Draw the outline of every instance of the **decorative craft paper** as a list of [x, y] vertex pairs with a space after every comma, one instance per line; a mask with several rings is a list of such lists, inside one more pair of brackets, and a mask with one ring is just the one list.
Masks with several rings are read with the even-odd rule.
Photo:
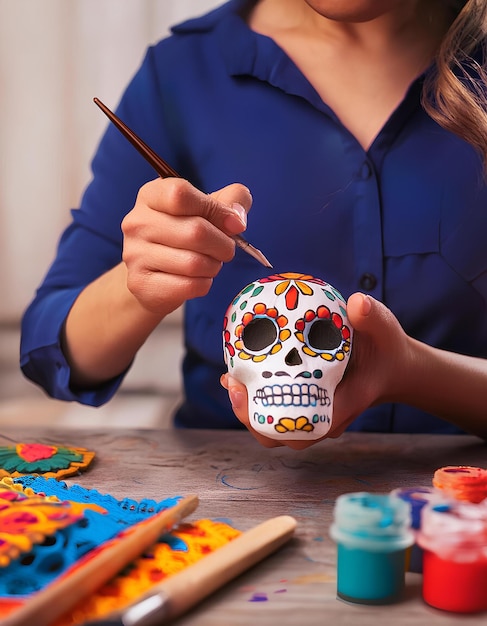
[[126, 606], [165, 578], [178, 572], [237, 537], [241, 533], [224, 522], [203, 519], [190, 523], [180, 524], [175, 530], [162, 536], [156, 544], [123, 572], [85, 601], [81, 603], [68, 615], [56, 622], [55, 626], [73, 626], [82, 624], [89, 620], [102, 617], [115, 610]]
[[[135, 500], [127, 498], [118, 500], [109, 494], [104, 494], [75, 485], [69, 486], [63, 482], [40, 476], [29, 475], [16, 478], [4, 478], [0, 483], [0, 494], [3, 487], [13, 501], [25, 502], [28, 498], [42, 506], [50, 505], [54, 508], [62, 505], [69, 506], [78, 516], [73, 515], [71, 523], [56, 529], [52, 528], [53, 532], [43, 543], [34, 545], [22, 558], [11, 558], [8, 566], [0, 569], [0, 620], [20, 606], [32, 595], [61, 575], [75, 569], [79, 560], [92, 551], [102, 549], [107, 542], [115, 540], [121, 531], [132, 525], [176, 504], [180, 497], [168, 498], [159, 502], [149, 499]], [[161, 537], [155, 545], [109, 583], [58, 622], [57, 626], [72, 626], [83, 623], [89, 619], [103, 616], [115, 609], [127, 605], [164, 578], [181, 570], [236, 537], [241, 533], [225, 522], [208, 520], [199, 520], [191, 524], [185, 523]]]
[[19, 443], [14, 446], [0, 446], [0, 478], [7, 476], [16, 477], [25, 475], [38, 474], [47, 477], [61, 478], [76, 474], [88, 467], [96, 454], [84, 448], [48, 445], [37, 443]]
[[48, 536], [82, 518], [83, 514], [78, 505], [76, 509], [68, 502], [57, 502], [38, 496], [28, 496], [5, 488], [0, 491], [0, 567], [7, 567], [12, 559], [16, 559], [23, 553], [30, 551], [35, 543], [41, 543]]

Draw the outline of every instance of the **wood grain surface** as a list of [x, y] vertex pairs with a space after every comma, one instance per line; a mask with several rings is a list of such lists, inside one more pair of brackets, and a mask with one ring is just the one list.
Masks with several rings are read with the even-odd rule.
[[349, 604], [336, 599], [336, 562], [335, 545], [328, 535], [335, 499], [341, 493], [361, 491], [384, 493], [396, 487], [430, 485], [435, 470], [446, 465], [470, 465], [487, 467], [487, 445], [474, 437], [447, 435], [399, 435], [348, 433], [335, 440], [326, 440], [298, 453], [286, 448], [264, 449], [246, 431], [170, 430], [37, 429], [2, 428], [0, 445], [28, 442], [80, 446], [95, 451], [96, 457], [89, 470], [65, 481], [118, 497], [161, 499], [177, 495], [197, 494], [200, 501], [197, 511], [189, 519], [221, 519], [244, 531], [274, 516], [291, 514], [298, 522], [294, 538], [277, 552], [217, 592], [174, 623], [178, 626], [343, 626], [360, 624], [364, 626], [486, 625], [487, 615], [464, 616], [438, 611], [427, 606], [421, 598], [421, 575], [407, 573], [405, 598], [393, 605], [376, 607]]

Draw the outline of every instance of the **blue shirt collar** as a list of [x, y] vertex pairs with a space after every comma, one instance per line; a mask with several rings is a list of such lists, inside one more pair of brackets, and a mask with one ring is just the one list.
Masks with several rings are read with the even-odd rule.
[[[229, 76], [249, 76], [270, 84], [288, 94], [302, 98], [311, 104], [314, 108], [340, 123], [335, 113], [321, 98], [315, 89], [290, 58], [272, 39], [251, 30], [242, 16], [255, 0], [231, 0], [200, 17], [192, 18], [173, 27], [171, 32], [178, 34], [213, 31]], [[382, 160], [383, 152], [394, 140], [403, 127], [407, 119], [420, 109], [420, 94], [424, 77], [420, 76], [410, 86], [403, 100], [386, 123], [369, 150], [369, 155], [375, 161]]]
[[177, 34], [213, 31], [218, 41], [229, 76], [250, 76], [267, 83], [289, 94], [301, 97], [307, 100], [316, 108], [334, 117], [336, 116], [322, 100], [314, 88], [283, 50], [270, 38], [252, 31], [241, 16], [252, 3], [247, 0], [232, 0], [201, 17], [193, 18], [173, 27], [171, 31]]

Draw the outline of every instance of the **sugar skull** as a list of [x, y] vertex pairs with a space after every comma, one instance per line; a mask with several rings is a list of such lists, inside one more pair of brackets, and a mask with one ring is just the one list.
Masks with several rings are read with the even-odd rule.
[[257, 280], [243, 288], [230, 305], [224, 319], [223, 339], [225, 360], [229, 373], [247, 386], [250, 424], [256, 431], [274, 439], [314, 440], [326, 435], [332, 424], [333, 402], [336, 387], [343, 376], [351, 354], [352, 330], [348, 321], [345, 301], [339, 292], [323, 280], [299, 273], [276, 274]]

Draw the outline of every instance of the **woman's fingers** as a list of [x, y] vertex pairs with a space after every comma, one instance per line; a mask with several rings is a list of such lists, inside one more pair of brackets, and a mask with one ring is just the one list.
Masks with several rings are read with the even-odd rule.
[[141, 188], [138, 195], [138, 201], [154, 210], [163, 212], [178, 217], [199, 217], [204, 219], [226, 234], [237, 234], [246, 229], [246, 213], [250, 208], [252, 200], [249, 190], [244, 186], [236, 183], [228, 186], [211, 194], [205, 194], [197, 189], [184, 179], [170, 178], [152, 181]]
[[206, 295], [223, 264], [232, 260], [235, 253], [235, 243], [230, 235], [242, 232], [246, 226], [246, 211], [250, 209], [252, 200], [249, 190], [243, 185], [233, 184], [208, 195], [198, 190], [184, 179], [170, 178], [151, 181], [139, 190], [135, 206], [122, 220], [123, 244], [123, 260], [127, 268], [127, 288], [146, 309], [162, 316], [177, 308], [189, 299]]

